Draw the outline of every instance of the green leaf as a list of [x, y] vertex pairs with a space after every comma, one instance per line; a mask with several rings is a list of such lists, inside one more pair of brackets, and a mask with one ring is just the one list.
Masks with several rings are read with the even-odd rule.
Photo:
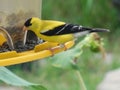
[[[21, 86], [33, 88], [34, 90], [47, 90], [44, 86], [37, 84], [31, 83], [19, 77], [6, 68], [4, 67], [0, 67], [0, 80], [6, 83], [7, 84], [15, 86]], [[38, 89], [38, 88], [39, 88], [40, 89]]]
[[53, 66], [60, 68], [73, 68], [73, 61], [77, 56], [77, 58], [81, 56], [79, 55], [81, 55], [83, 51], [82, 48], [88, 46], [87, 40], [88, 42], [89, 38], [87, 37], [85, 39], [80, 42], [73, 48], [64, 52], [58, 54], [51, 58], [53, 60], [54, 60]]
[[79, 50], [72, 48], [74, 49], [68, 50], [66, 51], [58, 54], [53, 57], [52, 59], [55, 60], [53, 64], [53, 66], [60, 68], [71, 68], [72, 67], [72, 63], [75, 57], [80, 56], [82, 53], [82, 51], [77, 51]]
[[83, 48], [89, 48], [93, 47], [97, 48], [98, 47], [100, 43], [96, 40], [94, 39], [96, 38], [95, 35], [97, 34], [93, 33], [92, 34], [86, 35], [86, 37], [81, 41], [73, 48], [64, 52], [58, 54], [53, 57], [52, 58], [53, 62], [53, 66], [61, 68], [73, 68], [73, 70], [75, 66], [73, 64], [75, 59], [80, 57], [83, 51]]

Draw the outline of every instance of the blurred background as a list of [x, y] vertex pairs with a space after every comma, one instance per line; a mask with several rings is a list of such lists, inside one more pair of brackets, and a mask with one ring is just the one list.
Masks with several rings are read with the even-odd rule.
[[[42, 3], [42, 19], [47, 19], [58, 20], [67, 22], [72, 23], [79, 24], [84, 26], [93, 27], [105, 28], [110, 29], [110, 33], [101, 33], [100, 36], [105, 39], [104, 40], [104, 47], [106, 51], [107, 55], [106, 56], [106, 60], [103, 61], [100, 53], [93, 53], [88, 49], [84, 50], [84, 52], [81, 56], [78, 61], [78, 64], [80, 68], [80, 71], [83, 77], [85, 83], [88, 89], [89, 90], [96, 90], [96, 89], [99, 84], [103, 79], [106, 72], [111, 71], [115, 69], [118, 69], [120, 65], [120, 61], [119, 57], [120, 49], [119, 47], [120, 43], [120, 35], [119, 37], [120, 31], [120, 0], [43, 0]], [[7, 67], [15, 73], [23, 78], [33, 82], [40, 83], [47, 87], [48, 89], [49, 90], [80, 90], [80, 85], [79, 87], [78, 79], [74, 73], [75, 72], [71, 69], [61, 68], [57, 68], [53, 66], [52, 65], [53, 61], [51, 56], [50, 59], [48, 58], [44, 60], [17, 65]]]

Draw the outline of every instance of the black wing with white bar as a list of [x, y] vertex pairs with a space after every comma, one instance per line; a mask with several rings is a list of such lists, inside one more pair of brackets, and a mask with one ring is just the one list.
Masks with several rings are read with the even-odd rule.
[[89, 28], [78, 25], [70, 24], [65, 24], [60, 26], [53, 28], [55, 29], [44, 31], [46, 32], [42, 32], [40, 33], [47, 36], [51, 36], [60, 35], [68, 34], [79, 33], [77, 32], [81, 33], [80, 32], [88, 31], [89, 33], [96, 32], [108, 32], [108, 30], [107, 29], [95, 28]]

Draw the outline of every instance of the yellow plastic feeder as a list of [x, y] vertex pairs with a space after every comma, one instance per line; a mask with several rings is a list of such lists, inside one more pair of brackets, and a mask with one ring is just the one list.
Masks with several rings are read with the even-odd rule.
[[[54, 54], [61, 52], [65, 50], [65, 48], [57, 45], [57, 43], [44, 42], [44, 43], [34, 46], [36, 47], [32, 50], [18, 53], [15, 51], [11, 51], [0, 53], [0, 66], [7, 66], [17, 64], [28, 62], [33, 61], [40, 59], [42, 59], [53, 55]], [[68, 49], [72, 47], [74, 45], [74, 41], [70, 41], [66, 43], [65, 44], [65, 45]], [[48, 48], [50, 48], [48, 47], [51, 46], [53, 47], [49, 49], [52, 49], [52, 53], [51, 50], [47, 49]]]
[[[33, 40], [37, 41], [39, 40], [34, 34], [30, 34], [28, 39], [27, 35], [30, 33], [28, 32], [23, 32], [22, 29], [23, 25], [26, 20], [27, 19], [31, 17], [41, 17], [41, 12], [42, 0], [7, 0], [1, 0], [0, 5], [0, 49], [4, 48], [3, 46], [7, 44], [11, 50], [5, 51], [0, 50], [0, 66], [7, 66], [22, 63], [28, 62], [45, 58], [53, 55], [54, 54], [58, 53], [65, 50], [65, 48], [60, 46], [56, 43], [52, 43], [48, 42], [40, 43], [36, 44], [34, 48], [31, 49], [26, 51], [18, 52], [16, 49], [17, 44], [15, 43], [18, 43], [24, 46], [25, 46], [27, 41], [30, 37], [32, 40], [35, 36], [35, 39]], [[74, 41], [70, 41], [70, 42], [65, 43], [66, 48], [70, 48], [74, 45]], [[34, 2], [34, 6], [33, 4]], [[51, 51], [52, 49], [52, 53]]]

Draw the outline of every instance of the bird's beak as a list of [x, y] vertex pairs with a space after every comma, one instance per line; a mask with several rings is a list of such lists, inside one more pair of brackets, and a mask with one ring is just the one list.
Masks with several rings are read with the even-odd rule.
[[25, 31], [27, 31], [28, 30], [26, 26], [24, 26], [22, 30]]

